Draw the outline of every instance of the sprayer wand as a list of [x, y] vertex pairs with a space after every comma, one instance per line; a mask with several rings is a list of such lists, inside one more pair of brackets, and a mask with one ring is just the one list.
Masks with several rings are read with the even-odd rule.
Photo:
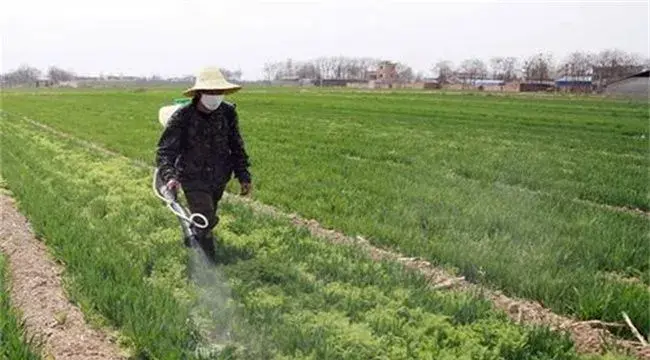
[[[204, 215], [197, 213], [189, 214], [189, 211], [180, 205], [177, 200], [174, 192], [173, 192], [164, 185], [157, 187], [158, 172], [159, 170], [157, 167], [154, 172], [152, 187], [155, 196], [162, 200], [171, 211], [179, 218], [199, 228], [203, 229], [208, 227], [208, 220]], [[200, 219], [200, 223], [195, 220]]]

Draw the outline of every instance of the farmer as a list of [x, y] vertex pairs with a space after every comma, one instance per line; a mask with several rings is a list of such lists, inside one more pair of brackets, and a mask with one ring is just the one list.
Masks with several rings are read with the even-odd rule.
[[[217, 214], [218, 203], [221, 199], [227, 184], [234, 173], [240, 184], [240, 194], [245, 197], [252, 190], [251, 177], [248, 169], [250, 165], [238, 124], [238, 116], [234, 105], [224, 101], [224, 96], [239, 91], [242, 87], [228, 82], [217, 68], [205, 68], [197, 76], [194, 86], [185, 91], [184, 95], [192, 99], [190, 103], [178, 109], [172, 114], [157, 146], [156, 161], [161, 179], [169, 189], [175, 192], [182, 187], [191, 213], [201, 213], [208, 221], [208, 225], [205, 229], [195, 228], [199, 243], [211, 261], [216, 262], [215, 240], [212, 231], [219, 221]], [[184, 239], [185, 245], [189, 247], [189, 239]]]

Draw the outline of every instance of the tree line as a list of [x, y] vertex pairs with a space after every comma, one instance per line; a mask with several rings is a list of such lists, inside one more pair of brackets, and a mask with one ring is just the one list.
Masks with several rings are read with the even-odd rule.
[[37, 68], [27, 65], [22, 65], [17, 69], [5, 74], [0, 75], [0, 79], [2, 80], [3, 84], [14, 85], [33, 83], [41, 79], [44, 74], [49, 81], [57, 83], [74, 80], [77, 76], [71, 71], [65, 70], [56, 66], [52, 66], [47, 70], [45, 74]]
[[[339, 56], [337, 57], [321, 57], [311, 60], [294, 62], [291, 58], [284, 61], [265, 63], [263, 69], [265, 80], [270, 81], [284, 79], [310, 79], [314, 80], [327, 79], [356, 80], [366, 79], [370, 71], [383, 61], [381, 59], [366, 57], [351, 57]], [[405, 81], [412, 81], [416, 76], [411, 67], [402, 63], [396, 63], [397, 77]]]
[[[639, 54], [630, 53], [617, 49], [606, 49], [599, 52], [590, 52], [576, 51], [561, 59], [557, 59], [550, 53], [541, 52], [521, 59], [516, 57], [493, 57], [488, 61], [478, 58], [466, 59], [457, 64], [447, 60], [438, 61], [429, 69], [430, 73], [429, 78], [433, 78], [442, 83], [457, 80], [489, 79], [507, 81], [517, 80], [540, 81], [548, 81], [560, 76], [578, 77], [583, 76], [594, 76], [600, 80], [618, 78], [650, 66], [650, 60], [642, 58]], [[380, 64], [383, 59], [346, 57], [322, 57], [305, 61], [296, 61], [290, 60], [264, 63], [264, 76], [267, 81], [286, 79], [310, 79], [315, 80], [324, 79], [367, 80], [368, 72]], [[422, 72], [416, 72], [409, 66], [400, 62], [396, 63], [397, 81], [409, 82], [423, 80], [427, 76]]]
[[[538, 81], [545, 81], [564, 76], [574, 78], [579, 77], [592, 76], [599, 80], [614, 79], [650, 67], [650, 59], [643, 59], [640, 55], [626, 52], [616, 49], [606, 49], [596, 53], [592, 52], [577, 51], [571, 53], [563, 59], [556, 60], [551, 53], [539, 53], [520, 60], [514, 57], [497, 57], [490, 59], [489, 67], [482, 61], [478, 59], [469, 59], [462, 62], [456, 71], [461, 74], [471, 79], [482, 78], [488, 78], [507, 81], [518, 79]], [[443, 61], [435, 65], [433, 70], [438, 74], [439, 80], [444, 80], [454, 72], [449, 63]]]
[[[469, 81], [479, 79], [489, 79], [507, 81], [517, 80], [538, 81], [548, 81], [561, 76], [577, 77], [582, 76], [593, 76], [596, 81], [609, 81], [650, 67], [650, 60], [644, 58], [640, 55], [616, 49], [606, 49], [599, 52], [575, 51], [561, 59], [557, 59], [550, 53], [541, 52], [524, 58], [510, 57], [494, 57], [486, 61], [479, 58], [468, 58], [456, 64], [447, 60], [438, 61], [432, 65], [428, 75], [421, 71], [415, 72], [408, 64], [396, 62], [396, 80], [403, 82], [421, 81], [427, 78], [432, 78], [442, 83], [457, 81]], [[383, 59], [368, 57], [323, 56], [318, 58], [302, 61], [287, 60], [265, 63], [263, 67], [264, 80], [269, 81], [286, 79], [297, 80], [303, 79], [316, 80], [330, 79], [367, 81], [370, 72], [383, 62]], [[23, 65], [17, 69], [1, 75], [0, 79], [4, 85], [15, 85], [33, 83], [42, 78], [44, 74], [38, 69], [27, 65]], [[73, 72], [52, 65], [45, 73], [48, 80], [57, 83], [79, 79]], [[241, 81], [242, 71], [222, 68], [225, 77], [232, 81]], [[146, 80], [166, 80], [159, 76], [148, 78], [126, 77], [131, 79]], [[125, 79], [120, 76], [110, 75], [101, 79]], [[188, 75], [180, 79], [192, 81], [194, 76]]]
[[[35, 67], [25, 64], [23, 64], [16, 69], [0, 75], [0, 81], [4, 84], [10, 86], [29, 84], [33, 84], [40, 80], [45, 80], [57, 84], [77, 80], [86, 78], [79, 76], [70, 70], [65, 70], [56, 66], [51, 66], [44, 72]], [[106, 75], [101, 74], [98, 79], [101, 80], [127, 80], [150, 81], [164, 81], [169, 80], [159, 75], [154, 75], [150, 77], [143, 77], [116, 75], [111, 74]], [[233, 70], [222, 68], [221, 70], [225, 77], [233, 81], [240, 81], [242, 76], [242, 70]], [[190, 82], [194, 80], [194, 75], [186, 75], [177, 79], [181, 81]]]

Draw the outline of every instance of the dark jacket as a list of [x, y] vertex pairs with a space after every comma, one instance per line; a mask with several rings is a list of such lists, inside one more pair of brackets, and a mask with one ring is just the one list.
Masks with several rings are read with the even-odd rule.
[[178, 109], [171, 117], [159, 140], [156, 156], [156, 162], [159, 169], [161, 179], [166, 182], [173, 178], [178, 180], [186, 188], [207, 188], [224, 186], [231, 178], [233, 174], [242, 182], [251, 182], [251, 176], [248, 170], [250, 165], [242, 137], [239, 131], [238, 116], [234, 105], [223, 101], [218, 109], [208, 114], [197, 109], [196, 99], [190, 103]]

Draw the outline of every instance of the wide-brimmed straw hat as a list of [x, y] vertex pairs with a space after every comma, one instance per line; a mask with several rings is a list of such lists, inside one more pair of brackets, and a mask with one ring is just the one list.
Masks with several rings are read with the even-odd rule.
[[197, 90], [222, 90], [226, 94], [231, 94], [240, 90], [242, 86], [228, 82], [218, 67], [207, 67], [202, 69], [196, 77], [195, 84], [190, 88], [182, 92], [186, 96], [193, 97]]

